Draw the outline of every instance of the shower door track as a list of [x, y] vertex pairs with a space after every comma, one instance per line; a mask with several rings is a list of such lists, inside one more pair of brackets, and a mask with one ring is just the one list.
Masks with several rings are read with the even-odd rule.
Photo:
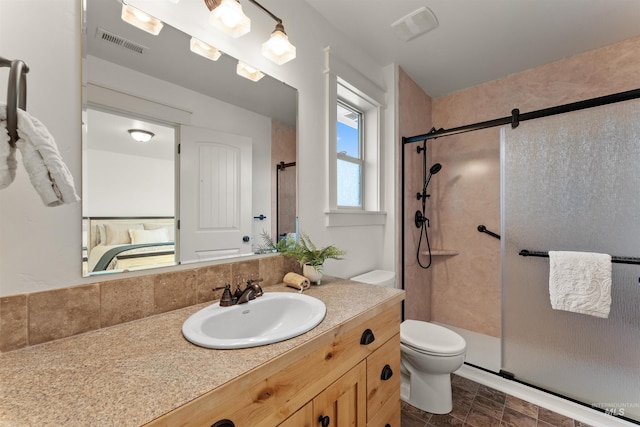
[[441, 137], [510, 124], [516, 129], [520, 122], [590, 108], [640, 98], [640, 89], [635, 89], [627, 91], [589, 99], [547, 108], [526, 113], [520, 113], [519, 109], [513, 109], [511, 116], [496, 119], [462, 126], [456, 128], [433, 130], [426, 134], [419, 135], [408, 137], [402, 137], [402, 145], [411, 143], [420, 142]]

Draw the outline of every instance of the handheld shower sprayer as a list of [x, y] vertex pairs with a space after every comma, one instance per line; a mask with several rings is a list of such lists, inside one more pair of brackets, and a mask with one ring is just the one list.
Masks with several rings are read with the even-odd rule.
[[415, 217], [415, 223], [417, 228], [420, 228], [424, 222], [427, 222], [427, 226], [429, 226], [428, 220], [425, 216], [426, 203], [426, 199], [430, 197], [430, 195], [426, 193], [427, 188], [432, 176], [436, 174], [441, 170], [442, 166], [440, 163], [434, 163], [429, 170], [429, 174], [427, 179], [426, 179], [421, 193], [417, 193], [417, 199], [422, 201], [422, 211], [417, 211]]
[[[417, 194], [417, 199], [422, 201], [422, 210], [417, 210], [414, 217], [415, 226], [420, 229], [420, 237], [417, 250], [417, 257], [419, 265], [423, 268], [428, 268], [431, 264], [431, 250], [428, 237], [427, 228], [430, 227], [429, 219], [425, 216], [426, 206], [426, 199], [431, 196], [427, 193], [427, 188], [432, 176], [438, 173], [442, 169], [442, 165], [439, 163], [434, 163], [429, 170], [429, 174], [425, 181], [421, 192]], [[429, 254], [429, 264], [423, 265], [420, 260], [420, 248], [423, 235], [424, 235], [426, 241]], [[423, 171], [426, 176], [426, 164]]]

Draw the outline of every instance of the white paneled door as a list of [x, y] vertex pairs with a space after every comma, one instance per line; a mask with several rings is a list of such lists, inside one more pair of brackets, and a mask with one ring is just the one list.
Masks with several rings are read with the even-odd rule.
[[245, 242], [245, 236], [250, 237], [251, 233], [252, 167], [252, 140], [248, 137], [223, 133], [206, 129], [187, 126], [180, 126], [180, 261], [184, 263], [252, 253], [250, 241]]

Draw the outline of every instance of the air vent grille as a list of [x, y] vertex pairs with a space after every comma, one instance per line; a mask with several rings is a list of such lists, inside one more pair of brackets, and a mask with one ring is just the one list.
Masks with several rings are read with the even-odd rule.
[[96, 34], [96, 38], [110, 43], [127, 49], [142, 55], [144, 53], [148, 50], [148, 47], [132, 41], [117, 35], [101, 28], [98, 28]]

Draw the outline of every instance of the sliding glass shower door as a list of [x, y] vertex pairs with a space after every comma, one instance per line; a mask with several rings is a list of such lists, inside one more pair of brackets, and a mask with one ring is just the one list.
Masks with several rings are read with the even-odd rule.
[[559, 250], [597, 252], [628, 257], [640, 257], [640, 101], [634, 100], [525, 122], [515, 129], [503, 128], [501, 134], [501, 159], [503, 314], [502, 366], [519, 380], [634, 420], [640, 420], [640, 265], [612, 264], [612, 301], [609, 317], [605, 319], [566, 311], [552, 310], [549, 299], [549, 258], [519, 256], [520, 250], [541, 251]]

